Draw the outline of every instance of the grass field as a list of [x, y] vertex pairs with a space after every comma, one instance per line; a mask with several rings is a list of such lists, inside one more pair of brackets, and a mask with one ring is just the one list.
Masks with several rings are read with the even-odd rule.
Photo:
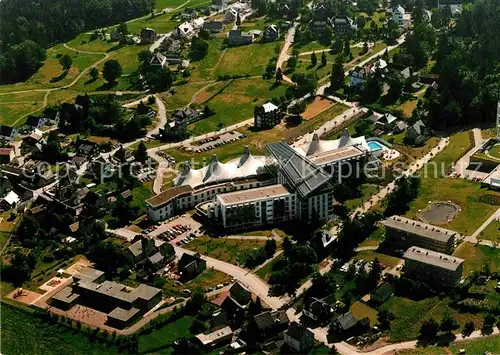
[[439, 178], [443, 177], [452, 164], [458, 160], [462, 154], [472, 149], [468, 131], [464, 131], [455, 134], [450, 137], [450, 141], [446, 148], [435, 157], [424, 169], [427, 178]]
[[211, 238], [207, 236], [201, 236], [184, 246], [186, 249], [198, 252], [204, 255], [237, 265], [243, 263], [246, 253], [254, 249], [260, 248], [265, 244], [265, 240], [241, 240], [218, 238]]
[[500, 242], [500, 221], [496, 220], [493, 220], [479, 235], [479, 237], [483, 239], [491, 240], [496, 242]]
[[33, 111], [42, 107], [45, 94], [44, 92], [30, 92], [26, 93], [14, 94], [0, 95], [0, 124], [11, 125], [15, 123], [16, 126], [20, 126], [25, 123], [25, 120], [21, 120], [21, 118]]
[[138, 347], [139, 353], [148, 353], [163, 348], [168, 347], [177, 339], [181, 337], [190, 337], [191, 335], [189, 329], [195, 318], [194, 316], [185, 316], [171, 323], [170, 323], [163, 327], [148, 334], [142, 335], [138, 337]]
[[196, 83], [198, 84], [185, 85], [178, 87], [173, 88], [174, 93], [164, 93], [158, 94], [164, 102], [166, 110], [174, 110], [179, 109], [189, 104], [193, 95], [198, 91], [207, 85], [206, 83]]
[[267, 282], [269, 279], [273, 270], [273, 266], [282, 259], [282, 255], [280, 255], [274, 258], [274, 259], [258, 270], [256, 271], [256, 275], [260, 277], [263, 280]]
[[[307, 73], [314, 72], [317, 76], [318, 79], [320, 79], [329, 75], [330, 75], [332, 64], [328, 63], [324, 66], [321, 65], [320, 58], [318, 60], [318, 64], [314, 67], [311, 65], [310, 56], [300, 56], [298, 62], [297, 66], [292, 74], [288, 74], [291, 76], [295, 73]], [[317, 56], [321, 57], [321, 53], [317, 54]], [[286, 67], [287, 63], [284, 63], [284, 67]]]
[[188, 1], [186, 0], [156, 0], [155, 9], [156, 11], [162, 10], [166, 8], [171, 8], [169, 9], [175, 8], [182, 5]]
[[401, 259], [386, 254], [375, 252], [377, 251], [369, 250], [365, 250], [357, 253], [355, 257], [358, 259], [360, 259], [368, 261], [372, 261], [376, 258], [378, 259], [380, 263], [384, 264], [387, 267], [392, 267], [390, 268], [397, 266], [401, 261]]
[[376, 246], [380, 245], [385, 238], [385, 233], [384, 228], [377, 228], [376, 230], [372, 232], [368, 238], [359, 245], [360, 247], [369, 246]]
[[153, 192], [152, 189], [153, 181], [149, 181], [142, 184], [138, 187], [131, 189], [133, 201], [129, 204], [133, 207], [138, 207], [141, 213], [145, 213], [146, 211], [145, 200], [153, 196]]
[[242, 79], [233, 81], [219, 94], [205, 102], [216, 114], [190, 125], [189, 128], [193, 135], [199, 135], [217, 130], [218, 124], [221, 123], [225, 127], [252, 118], [254, 107], [262, 104], [274, 97], [280, 97], [284, 95], [287, 85], [273, 85], [272, 81], [254, 78], [255, 79]]
[[440, 347], [432, 346], [423, 348], [409, 349], [401, 350], [397, 351], [397, 355], [424, 355], [447, 354], [460, 354], [461, 349], [465, 349], [465, 354], [482, 354], [487, 353], [496, 354], [500, 354], [500, 336], [496, 335], [479, 339], [462, 341], [457, 343], [452, 344], [448, 347]]
[[[394, 140], [394, 148], [406, 155], [407, 155], [416, 160], [427, 154], [429, 152], [435, 147], [436, 147], [440, 139], [436, 137], [430, 137], [427, 141], [423, 146], [417, 147], [403, 145], [403, 140], [406, 133], [403, 133], [393, 136]], [[386, 136], [382, 138], [385, 139], [389, 138], [392, 136]]]
[[500, 254], [498, 250], [487, 246], [480, 245], [476, 246], [473, 244], [468, 242], [464, 242], [457, 248], [453, 254], [455, 256], [465, 259], [464, 268], [464, 276], [468, 276], [471, 271], [480, 271], [484, 264], [488, 263], [492, 272], [500, 272]]
[[305, 44], [299, 43], [294, 44], [292, 48], [295, 49], [295, 48], [299, 49], [301, 53], [303, 53], [313, 51], [318, 51], [321, 56], [321, 51], [329, 52], [330, 48], [329, 47], [322, 44], [317, 41], [312, 41], [310, 42]]
[[[115, 51], [110, 52], [108, 60], [114, 59], [118, 61], [122, 67], [122, 75], [130, 74], [138, 69], [140, 63], [138, 57], [138, 55], [141, 51], [149, 49], [147, 45], [131, 45], [129, 46], [125, 46]], [[99, 67], [101, 71], [104, 65], [104, 61]]]
[[377, 311], [364, 303], [359, 301], [357, 301], [351, 305], [351, 309], [350, 309], [354, 317], [359, 320], [365, 317], [368, 317], [370, 321], [370, 326], [372, 327], [376, 325], [377, 323]]
[[36, 354], [40, 355], [63, 354], [80, 354], [85, 355], [92, 354], [101, 355], [118, 353], [118, 349], [109, 345], [96, 342], [92, 342], [83, 334], [77, 331], [69, 329], [61, 325], [51, 325], [42, 321], [34, 315], [17, 309], [2, 302], [1, 309], [1, 320], [2, 350], [2, 354]]
[[230, 75], [244, 75], [248, 74], [252, 76], [262, 75], [270, 59], [277, 56], [276, 51], [276, 47], [281, 47], [282, 42], [270, 42], [268, 43], [253, 43], [249, 45], [236, 47], [231, 47], [227, 49], [215, 71], [217, 76]]
[[414, 218], [420, 209], [424, 209], [428, 204], [429, 201], [452, 201], [461, 206], [461, 212], [449, 223], [440, 226], [451, 229], [466, 234], [471, 234], [493, 213], [498, 209], [498, 206], [489, 204], [482, 202], [488, 199], [489, 196], [500, 196], [500, 193], [483, 189], [478, 183], [462, 179], [443, 178], [439, 179], [421, 178], [421, 186], [417, 198], [410, 205], [410, 211], [405, 215], [410, 218]]
[[377, 185], [371, 184], [363, 184], [361, 188], [362, 188], [362, 190], [361, 197], [345, 201], [345, 206], [350, 210], [354, 209], [358, 207], [359, 207], [373, 195], [378, 192], [379, 188], [378, 189]]
[[215, 38], [208, 41], [209, 45], [207, 54], [202, 60], [198, 61], [194, 61], [190, 63], [191, 76], [190, 80], [197, 81], [215, 79], [216, 75], [215, 71], [217, 64], [222, 56], [225, 54], [221, 47], [223, 40], [222, 38]]
[[82, 33], [67, 43], [70, 47], [78, 50], [92, 52], [99, 52], [104, 53], [116, 46], [119, 42], [110, 42], [97, 39], [91, 41], [91, 34]]

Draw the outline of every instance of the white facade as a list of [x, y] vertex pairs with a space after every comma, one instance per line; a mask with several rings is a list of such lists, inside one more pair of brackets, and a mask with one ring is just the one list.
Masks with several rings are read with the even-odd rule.
[[392, 20], [398, 25], [402, 25], [403, 23], [405, 11], [403, 7], [400, 5], [398, 5], [398, 6], [392, 9], [391, 12], [392, 16]]

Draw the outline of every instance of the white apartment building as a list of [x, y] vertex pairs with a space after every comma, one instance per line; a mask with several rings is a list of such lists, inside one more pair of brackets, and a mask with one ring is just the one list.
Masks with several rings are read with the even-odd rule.
[[400, 5], [398, 5], [398, 6], [391, 9], [392, 20], [398, 25], [402, 25], [403, 24], [405, 11], [403, 7]]

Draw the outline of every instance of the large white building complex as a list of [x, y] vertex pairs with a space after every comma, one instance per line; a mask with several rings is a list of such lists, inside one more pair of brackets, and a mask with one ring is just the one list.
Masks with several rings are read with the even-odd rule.
[[226, 230], [243, 230], [295, 220], [311, 221], [316, 220], [327, 220], [333, 217], [333, 199], [332, 183], [345, 165], [352, 172], [358, 171], [356, 167], [372, 156], [371, 150], [364, 137], [351, 138], [347, 131], [339, 140], [320, 140], [316, 134], [310, 140], [295, 146], [290, 146], [284, 141], [267, 144], [267, 156], [253, 156], [247, 147], [241, 157], [225, 163], [219, 162], [215, 155], [207, 166], [200, 169], [192, 169], [188, 161], [184, 165], [183, 171], [173, 180], [173, 187], [147, 200], [149, 218], [153, 221], [160, 221], [187, 210], [195, 208], [214, 224]]

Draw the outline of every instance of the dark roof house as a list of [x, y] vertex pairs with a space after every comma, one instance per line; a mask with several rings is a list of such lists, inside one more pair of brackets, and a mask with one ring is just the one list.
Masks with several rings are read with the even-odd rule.
[[179, 273], [182, 279], [186, 280], [187, 279], [191, 279], [202, 272], [206, 269], [206, 261], [201, 258], [200, 254], [191, 255], [186, 253], [184, 253], [180, 259], [178, 263], [178, 267]]

